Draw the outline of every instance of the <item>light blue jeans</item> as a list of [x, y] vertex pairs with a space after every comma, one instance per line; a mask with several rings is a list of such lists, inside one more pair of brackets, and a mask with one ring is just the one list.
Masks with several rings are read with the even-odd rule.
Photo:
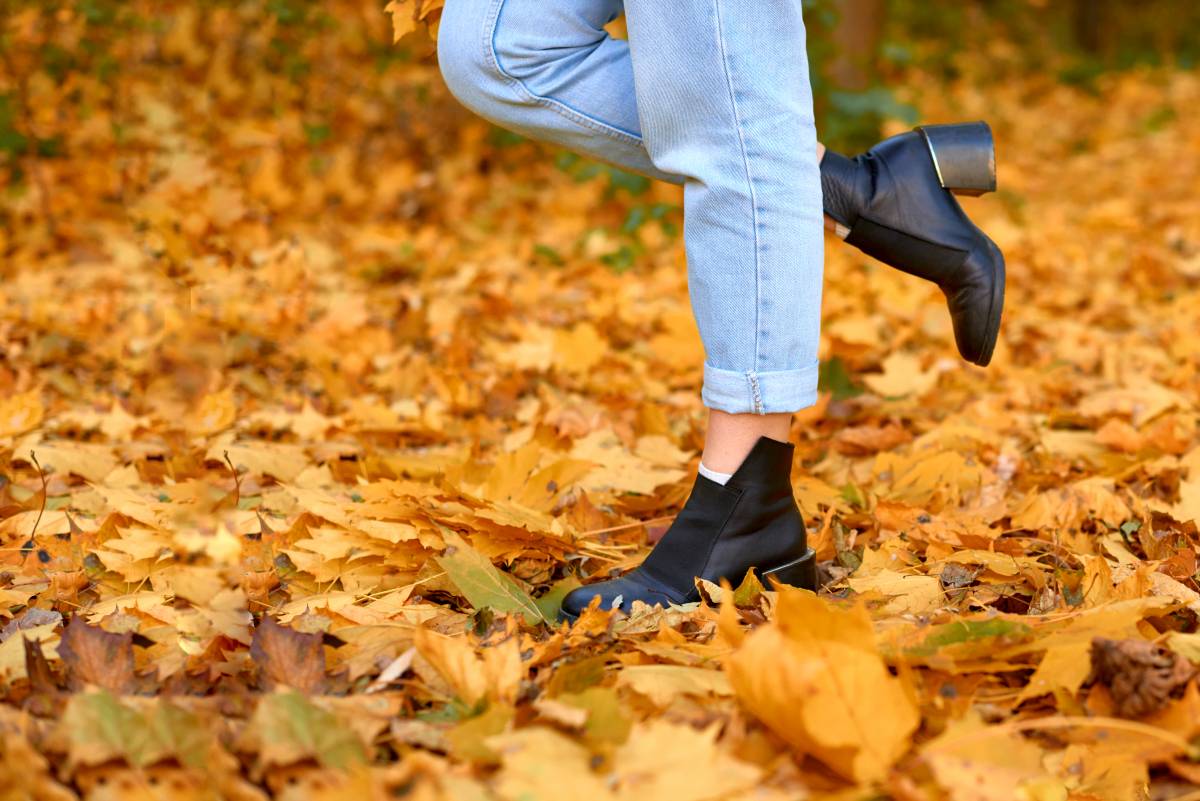
[[690, 296], [706, 354], [702, 399], [708, 407], [731, 413], [789, 413], [816, 403], [823, 258], [823, 211], [801, 0], [623, 0], [630, 41], [614, 40], [602, 28], [622, 11], [622, 0], [446, 0], [438, 41], [439, 62], [448, 87], [464, 105], [498, 125], [652, 177], [684, 185], [685, 238]]

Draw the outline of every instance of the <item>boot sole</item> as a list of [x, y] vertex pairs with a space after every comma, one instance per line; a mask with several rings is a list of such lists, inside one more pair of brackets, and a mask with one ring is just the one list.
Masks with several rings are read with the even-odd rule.
[[[769, 588], [771, 579], [779, 584], [813, 591], [817, 590], [817, 573], [815, 553], [810, 547], [801, 558], [772, 569], [767, 570], [762, 572], [762, 580]], [[575, 622], [580, 618], [565, 609], [560, 608], [557, 618], [559, 622]]]

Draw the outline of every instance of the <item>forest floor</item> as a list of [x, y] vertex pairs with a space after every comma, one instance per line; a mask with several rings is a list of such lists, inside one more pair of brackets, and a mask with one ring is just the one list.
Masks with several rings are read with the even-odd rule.
[[[677, 188], [645, 185], [500, 134], [452, 105], [428, 62], [372, 72], [350, 42], [334, 48], [303, 96], [267, 75], [249, 75], [222, 41], [220, 13], [202, 22], [191, 11], [160, 44], [161, 63], [125, 77], [118, 95], [100, 81], [28, 82], [41, 127], [63, 129], [65, 153], [26, 164], [25, 182], [4, 194], [0, 303], [0, 717], [0, 784], [5, 798], [424, 798], [894, 799], [925, 801], [1200, 799], [1200, 595], [1196, 579], [1200, 496], [1200, 77], [1193, 73], [1131, 73], [1099, 79], [1091, 92], [1036, 77], [996, 84], [915, 85], [925, 120], [990, 119], [999, 143], [999, 193], [963, 203], [1008, 256], [1008, 297], [1001, 343], [987, 370], [959, 361], [940, 292], [827, 240], [821, 402], [795, 418], [795, 485], [826, 580], [820, 593], [708, 586], [694, 607], [587, 613], [573, 628], [553, 622], [557, 600], [581, 579], [636, 565], [685, 499], [702, 445], [701, 351], [688, 305]], [[312, 122], [316, 102], [333, 109], [329, 123]]]

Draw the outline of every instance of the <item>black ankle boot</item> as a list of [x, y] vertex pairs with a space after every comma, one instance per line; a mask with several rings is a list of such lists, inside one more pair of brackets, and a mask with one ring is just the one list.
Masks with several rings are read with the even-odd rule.
[[601, 608], [629, 609], [635, 599], [651, 605], [682, 604], [699, 600], [694, 580], [697, 576], [718, 583], [723, 577], [736, 587], [753, 566], [767, 586], [772, 577], [783, 583], [815, 590], [816, 578], [814, 552], [807, 548], [804, 524], [793, 496], [790, 479], [793, 445], [762, 436], [725, 486], [699, 475], [684, 508], [641, 566], [622, 576], [575, 589], [565, 597], [559, 617], [574, 621], [596, 596], [601, 597]]
[[951, 192], [976, 195], [995, 189], [995, 164], [993, 140], [986, 122], [923, 127], [885, 140], [853, 160], [827, 150], [821, 163], [825, 213], [850, 230], [845, 241], [871, 256], [898, 269], [938, 284], [947, 298], [958, 348], [964, 359], [984, 367], [991, 360], [1000, 325], [1005, 285], [1005, 263], [1001, 251], [964, 213]]

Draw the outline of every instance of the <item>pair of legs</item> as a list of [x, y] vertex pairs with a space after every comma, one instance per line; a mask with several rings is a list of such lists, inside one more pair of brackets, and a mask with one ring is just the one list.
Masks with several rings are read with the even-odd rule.
[[[716, 472], [734, 472], [761, 435], [786, 441], [791, 413], [815, 403], [823, 257], [822, 189], [800, 0], [551, 0], [447, 0], [439, 32], [439, 61], [449, 88], [467, 107], [503, 127], [558, 144], [633, 171], [684, 186], [685, 232], [690, 297], [706, 353], [702, 399], [711, 412], [703, 465]], [[611, 38], [603, 28], [625, 10], [630, 41]]]
[[[833, 218], [846, 242], [903, 271], [936, 283], [946, 294], [959, 351], [970, 362], [987, 365], [995, 344], [1003, 304], [1004, 262], [998, 248], [966, 217], [950, 192], [974, 194], [994, 189], [995, 162], [990, 130], [982, 123], [929, 126], [889, 139], [854, 159], [821, 150], [816, 142], [800, 0], [623, 0], [524, 0], [446, 0], [439, 36], [439, 60], [448, 86], [466, 106], [503, 127], [562, 145], [624, 168], [683, 186], [689, 291], [706, 355], [702, 397], [711, 414], [701, 468], [686, 505], [643, 563], [627, 574], [576, 589], [564, 598], [561, 616], [575, 620], [592, 602], [611, 609], [632, 603], [675, 604], [696, 600], [695, 577], [738, 582], [752, 568], [765, 579], [815, 589], [816, 567], [790, 483], [793, 448], [787, 443], [791, 414], [816, 402], [823, 250], [823, 211]], [[630, 42], [613, 39], [603, 29], [624, 7]]]

